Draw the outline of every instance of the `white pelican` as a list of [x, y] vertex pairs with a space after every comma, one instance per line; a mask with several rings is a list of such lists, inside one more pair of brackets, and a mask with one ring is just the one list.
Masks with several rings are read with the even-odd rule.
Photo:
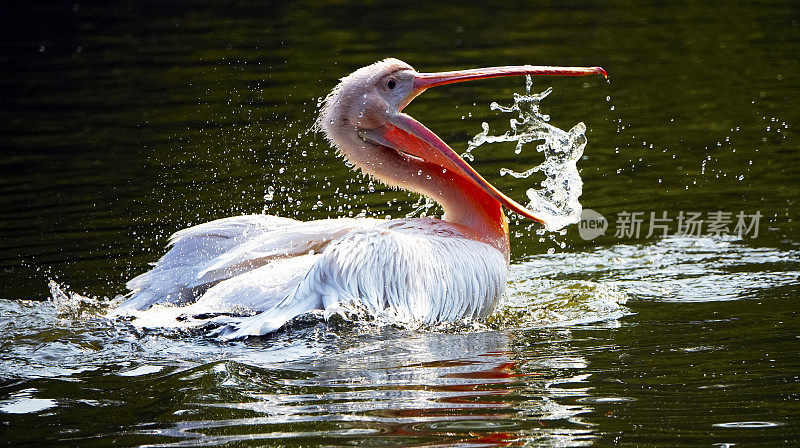
[[147, 272], [129, 281], [130, 297], [117, 308], [118, 313], [142, 311], [157, 303], [175, 304], [186, 315], [240, 312], [251, 316], [229, 321], [217, 334], [226, 339], [262, 335], [276, 330], [296, 316], [314, 310], [324, 310], [326, 316], [340, 311], [346, 303], [375, 314], [388, 313], [401, 320], [430, 323], [488, 316], [504, 293], [509, 259], [508, 227], [502, 206], [541, 223], [531, 212], [493, 187], [427, 127], [400, 111], [418, 95], [430, 87], [462, 81], [512, 75], [606, 75], [601, 67], [510, 66], [437, 73], [418, 73], [407, 63], [390, 58], [359, 69], [342, 80], [325, 99], [317, 123], [333, 147], [366, 174], [388, 185], [422, 194], [442, 205], [444, 212], [442, 219], [416, 218], [386, 220], [341, 218], [306, 222], [273, 216], [253, 215], [225, 218], [179, 231], [170, 238], [171, 249]]

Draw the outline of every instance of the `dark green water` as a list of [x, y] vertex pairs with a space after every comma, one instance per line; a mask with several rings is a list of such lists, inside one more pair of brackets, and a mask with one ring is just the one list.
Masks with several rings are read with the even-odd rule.
[[[800, 6], [789, 2], [654, 3], [586, 2], [476, 6], [417, 3], [272, 2], [268, 3], [139, 2], [106, 4], [0, 5], [0, 412], [0, 443], [9, 446], [203, 446], [396, 445], [485, 446], [800, 446], [800, 240], [798, 233], [800, 186]], [[59, 314], [47, 282], [109, 303], [129, 279], [161, 255], [169, 233], [225, 215], [263, 212], [306, 219], [360, 214], [400, 217], [412, 211], [418, 198], [375, 185], [349, 170], [310, 129], [318, 101], [344, 74], [388, 55], [403, 59], [422, 71], [516, 64], [601, 65], [611, 78], [535, 79], [534, 90], [555, 89], [541, 105], [559, 128], [586, 123], [588, 144], [579, 165], [585, 183], [582, 204], [609, 219], [606, 235], [585, 241], [573, 225], [565, 235], [537, 235], [526, 222], [512, 223], [513, 248], [509, 298], [487, 328], [454, 332], [364, 328], [344, 323], [303, 322], [265, 339], [224, 345], [198, 335], [145, 331], [97, 317], [84, 305], [81, 313]], [[485, 120], [494, 131], [506, 130], [508, 117], [487, 107], [525, 89], [522, 79], [499, 79], [433, 89], [406, 110], [461, 152]], [[501, 166], [521, 171], [540, 162], [534, 150], [515, 155], [511, 144], [476, 149], [473, 166], [498, 187], [521, 201], [530, 184], [498, 173]], [[711, 212], [731, 213], [730, 235], [712, 236], [647, 236], [651, 217], [667, 213], [674, 234], [679, 214], [698, 213], [708, 227]], [[738, 213], [760, 216], [758, 234], [733, 235]], [[642, 232], [616, 235], [625, 213], [642, 213]]]

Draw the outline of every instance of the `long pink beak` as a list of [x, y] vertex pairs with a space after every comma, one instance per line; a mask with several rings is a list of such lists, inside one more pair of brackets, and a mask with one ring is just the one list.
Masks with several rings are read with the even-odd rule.
[[362, 137], [376, 144], [393, 148], [427, 161], [432, 162], [459, 174], [462, 178], [480, 188], [504, 206], [521, 215], [539, 222], [544, 222], [529, 210], [501, 192], [488, 182], [433, 132], [417, 121], [400, 111], [418, 95], [428, 88], [452, 83], [497, 77], [527, 75], [581, 76], [599, 74], [607, 78], [607, 72], [602, 67], [567, 67], [533, 66], [526, 65], [471, 69], [437, 73], [415, 73], [412, 90], [399, 107], [398, 113], [390, 117], [387, 124], [378, 128], [361, 132]]
[[437, 73], [419, 73], [414, 76], [413, 87], [415, 91], [446, 84], [497, 77], [527, 75], [577, 76], [601, 74], [607, 79], [607, 72], [602, 67], [572, 67], [538, 66], [523, 65], [525, 66], [506, 66], [463, 70]]

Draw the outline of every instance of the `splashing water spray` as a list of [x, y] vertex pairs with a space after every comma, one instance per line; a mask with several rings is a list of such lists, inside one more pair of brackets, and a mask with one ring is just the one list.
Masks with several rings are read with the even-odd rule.
[[526, 180], [533, 172], [540, 172], [545, 175], [540, 189], [530, 188], [525, 192], [530, 201], [527, 206], [534, 214], [542, 219], [547, 231], [553, 232], [580, 221], [582, 207], [578, 200], [582, 192], [583, 183], [576, 165], [583, 153], [587, 141], [585, 135], [586, 127], [581, 121], [567, 132], [548, 123], [550, 117], [541, 113], [539, 109], [539, 103], [553, 91], [551, 87], [540, 93], [531, 93], [532, 81], [531, 76], [526, 76], [526, 95], [514, 93], [514, 104], [509, 107], [502, 106], [495, 102], [490, 104], [490, 109], [508, 113], [517, 113], [519, 117], [510, 119], [511, 130], [499, 136], [489, 135], [489, 126], [487, 122], [482, 123], [482, 131], [471, 140], [464, 158], [474, 160], [471, 152], [485, 143], [516, 142], [515, 154], [520, 154], [525, 144], [536, 141], [543, 141], [535, 148], [543, 154], [545, 159], [542, 163], [523, 172], [518, 172], [502, 167], [499, 174]]

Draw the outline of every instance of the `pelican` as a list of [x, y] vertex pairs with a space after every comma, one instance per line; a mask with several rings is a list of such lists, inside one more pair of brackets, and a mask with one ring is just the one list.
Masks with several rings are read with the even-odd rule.
[[402, 60], [390, 58], [359, 69], [342, 79], [323, 102], [316, 125], [340, 154], [367, 175], [387, 185], [424, 195], [443, 207], [443, 218], [406, 218], [402, 219], [340, 218], [306, 222], [274, 216], [250, 215], [221, 219], [179, 231], [170, 237], [170, 249], [149, 271], [127, 282], [129, 297], [115, 310], [119, 313], [144, 311], [156, 304], [171, 304], [185, 316], [220, 314], [246, 316], [238, 319], [226, 317], [216, 334], [225, 340], [262, 335], [275, 331], [295, 317], [319, 309], [327, 317], [354, 307], [375, 315], [385, 314], [404, 322], [434, 323], [488, 317], [504, 293], [510, 254], [507, 220], [503, 208], [542, 223], [534, 214], [492, 186], [439, 137], [402, 110], [426, 89], [451, 83], [495, 77], [522, 75], [552, 75], [577, 76], [607, 73], [600, 67], [507, 66], [435, 73], [419, 73]]

